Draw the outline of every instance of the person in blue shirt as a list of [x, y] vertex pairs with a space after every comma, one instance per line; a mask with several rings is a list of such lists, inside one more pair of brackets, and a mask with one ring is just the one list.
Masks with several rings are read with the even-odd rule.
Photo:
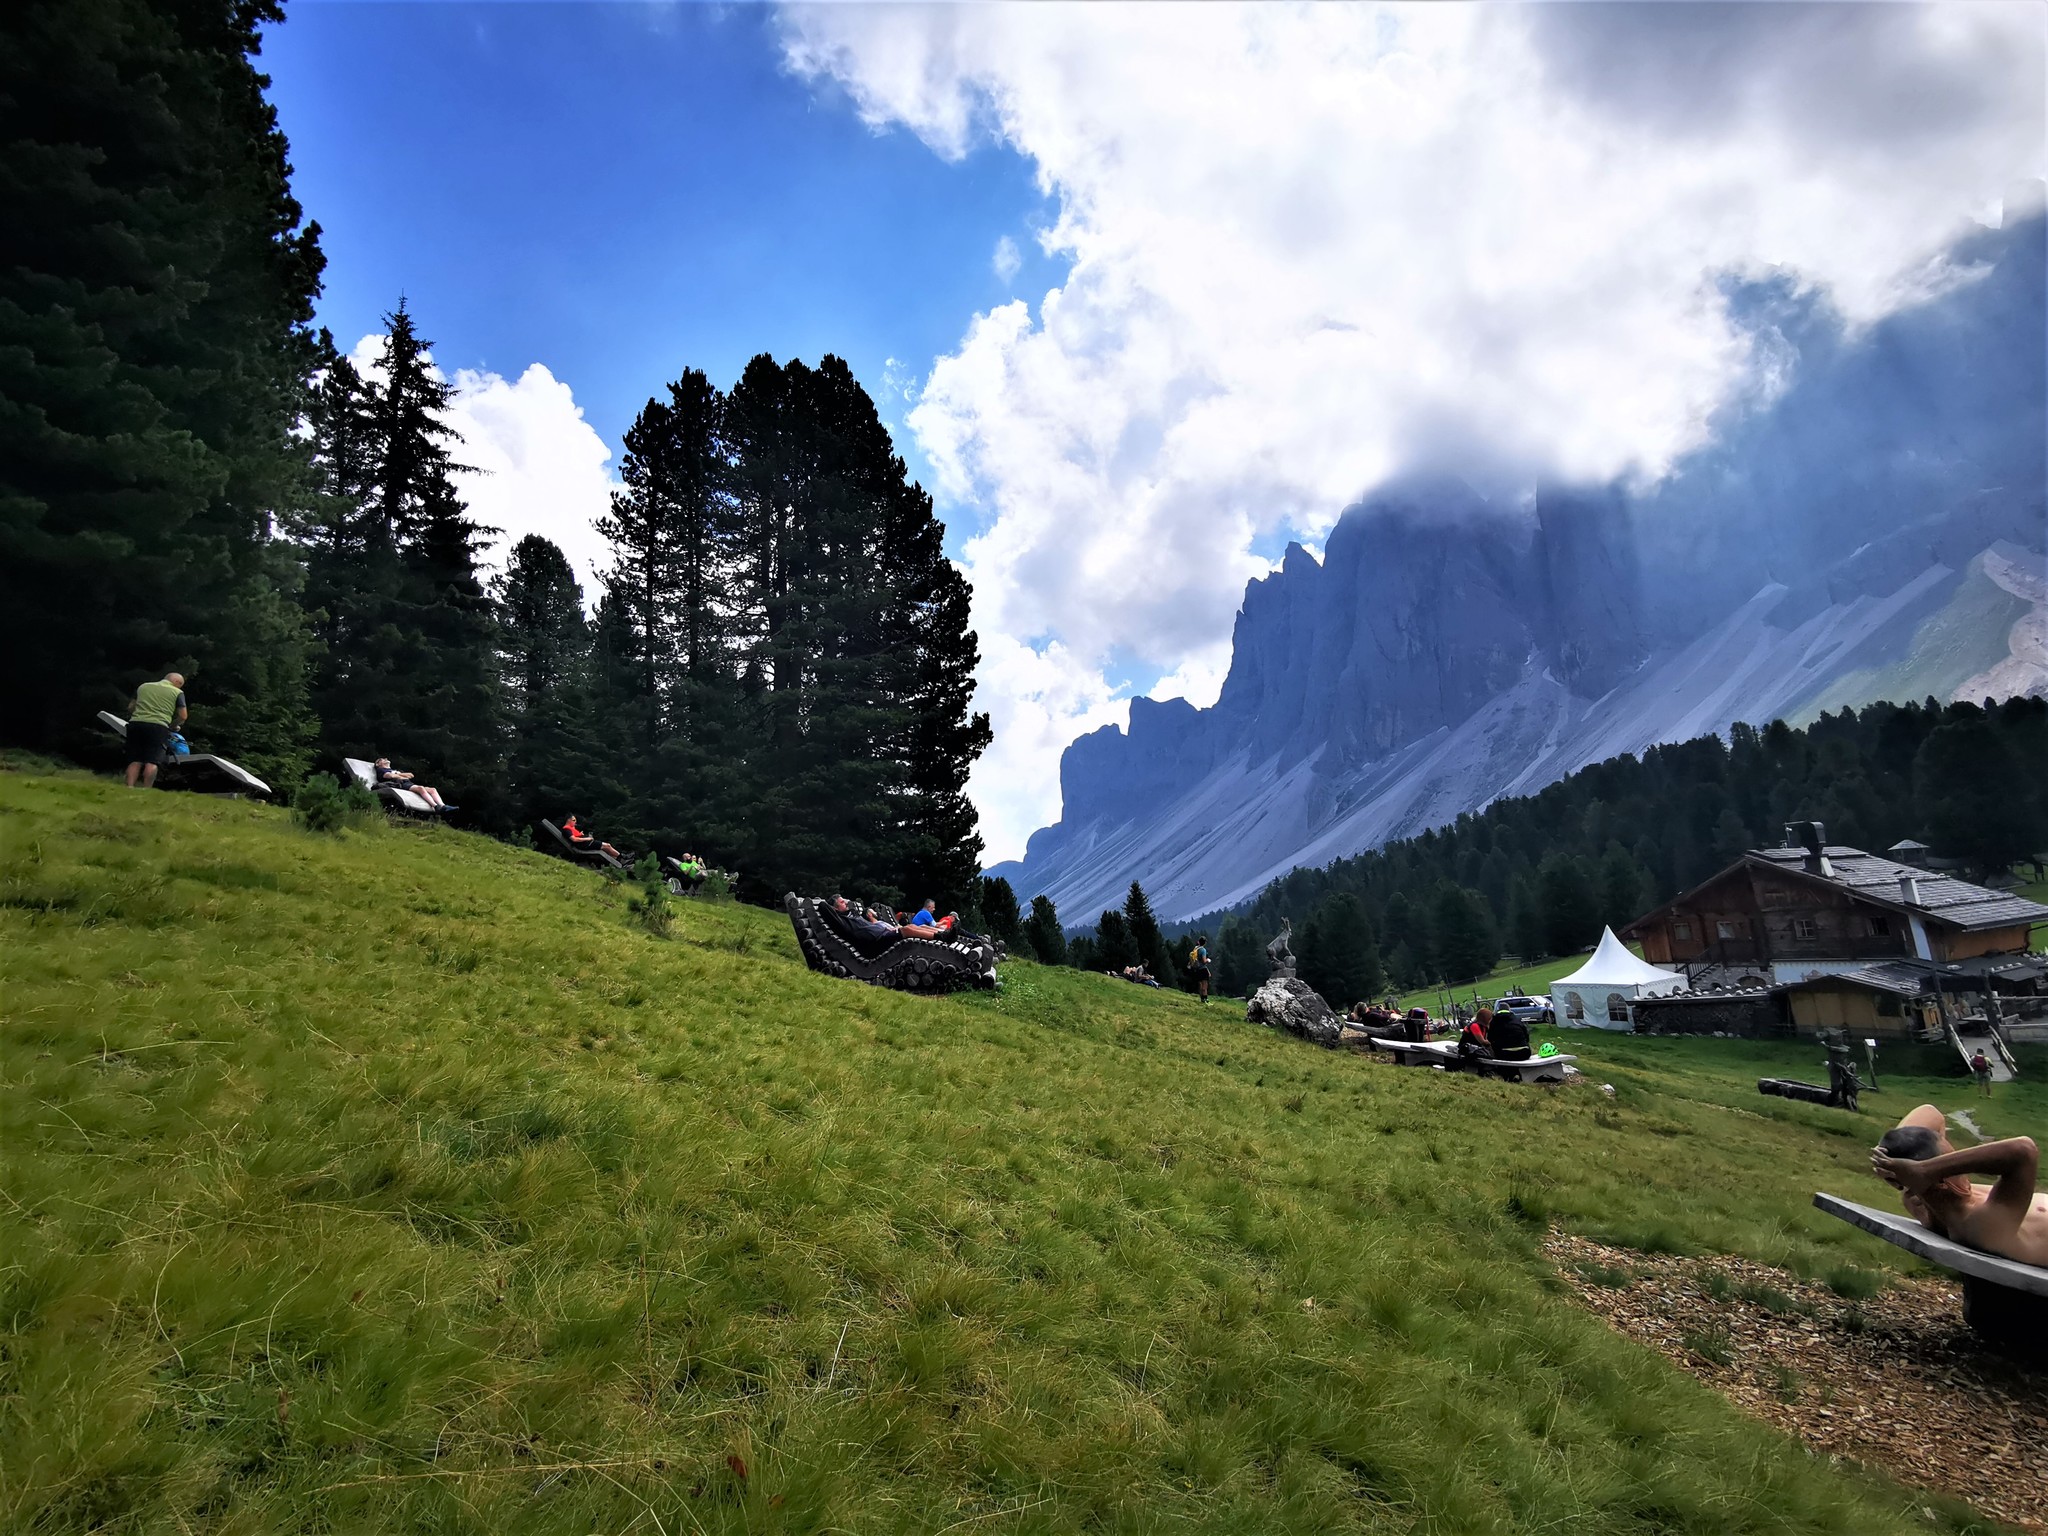
[[929, 897], [909, 921], [908, 926], [915, 928], [937, 928], [939, 924], [935, 909], [935, 899]]

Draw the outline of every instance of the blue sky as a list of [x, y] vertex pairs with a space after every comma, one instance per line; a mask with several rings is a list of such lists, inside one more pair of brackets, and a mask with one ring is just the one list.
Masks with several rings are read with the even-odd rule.
[[[614, 454], [637, 408], [687, 365], [729, 385], [752, 355], [843, 356], [875, 397], [919, 480], [932, 481], [887, 384], [888, 358], [913, 378], [956, 343], [974, 312], [1059, 281], [1031, 234], [1049, 215], [1024, 157], [991, 140], [950, 164], [903, 131], [876, 133], [862, 125], [837, 88], [786, 74], [767, 8], [686, 5], [297, 3], [266, 35], [262, 62], [293, 153], [295, 193], [321, 227], [329, 263], [318, 318], [350, 347], [404, 294], [444, 366], [514, 375], [538, 360], [566, 385]], [[1007, 284], [994, 271], [992, 254], [1009, 235], [1023, 264]]]
[[[1536, 478], [1654, 481], [1769, 375], [1725, 305], [1727, 276], [1778, 273], [1861, 324], [1944, 281], [1939, 253], [2043, 166], [2044, 11], [2032, 4], [1115, 4], [350, 3], [296, 0], [265, 50], [303, 204], [321, 223], [330, 266], [320, 318], [354, 347], [404, 293], [455, 383], [470, 506], [491, 527], [555, 536], [588, 577], [605, 559], [594, 533], [622, 434], [641, 403], [689, 365], [728, 385], [751, 355], [846, 357], [949, 524], [949, 548], [972, 583], [983, 658], [976, 695], [996, 734], [969, 782], [993, 860], [1059, 816], [1058, 759], [1076, 734], [1125, 721], [1132, 688], [1207, 705], [1218, 695], [1241, 595], [1294, 538], [1315, 549], [1348, 504], [1406, 470], [1451, 469], [1511, 488]], [[1005, 280], [993, 258], [1006, 237], [1021, 263]]]

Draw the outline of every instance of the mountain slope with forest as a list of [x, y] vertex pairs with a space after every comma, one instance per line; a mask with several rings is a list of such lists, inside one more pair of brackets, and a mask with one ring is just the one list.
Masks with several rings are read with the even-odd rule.
[[[1317, 1051], [1182, 996], [1015, 962], [1001, 992], [934, 999], [874, 990], [806, 971], [779, 916], [735, 904], [684, 903], [672, 939], [642, 931], [618, 889], [589, 872], [446, 827], [372, 825], [330, 837], [258, 805], [144, 792], [0, 762], [0, 1189], [0, 1524], [26, 1531], [284, 1530], [906, 1532], [1143, 1529], [1169, 1520], [1216, 1532], [1532, 1529], [1808, 1536], [1984, 1529], [1956, 1504], [1804, 1450], [1579, 1308], [1539, 1247], [1546, 1224], [1641, 1248], [1742, 1254], [1869, 1297], [1898, 1254], [1809, 1208], [1812, 1187], [1857, 1187], [1871, 1122], [1754, 1095], [1752, 1057], [1715, 1076], [1650, 1041], [1597, 1039], [1584, 1059], [1616, 1089], [1539, 1093]], [[1979, 1109], [1988, 1127], [2029, 1111], [2019, 1095]], [[1767, 1069], [1792, 1069], [1807, 1048], [1773, 1046]]]
[[1135, 699], [1127, 732], [1110, 726], [1073, 743], [1061, 761], [1062, 821], [1033, 835], [1024, 859], [989, 871], [1076, 914], [1099, 910], [1139, 878], [1168, 921], [1245, 900], [1279, 875], [1437, 826], [1504, 795], [1526, 794], [1582, 766], [1748, 721], [1799, 720], [1888, 698], [2012, 696], [2048, 692], [2048, 444], [2043, 356], [2044, 221], [2037, 215], [1963, 241], [1949, 256], [1949, 282], [1933, 299], [1853, 333], [1814, 296], [1770, 281], [1732, 288], [1730, 307], [1791, 379], [1774, 398], [1730, 410], [1714, 440], [1653, 489], [1540, 487], [1526, 503], [1497, 504], [1456, 478], [1416, 477], [1381, 488], [1341, 518], [1319, 559], [1292, 545], [1275, 574], [1250, 584], [1235, 629], [1231, 670], [1213, 708]]

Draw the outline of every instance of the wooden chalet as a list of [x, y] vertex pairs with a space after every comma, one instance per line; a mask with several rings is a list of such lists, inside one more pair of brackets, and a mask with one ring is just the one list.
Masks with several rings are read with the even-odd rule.
[[2019, 896], [1848, 847], [1826, 845], [1819, 823], [1801, 823], [1788, 830], [1805, 845], [1750, 851], [1708, 880], [1622, 929], [1621, 936], [1640, 943], [1645, 960], [1683, 972], [1698, 986], [1704, 979], [1735, 985], [1785, 985], [1867, 969], [1875, 963], [1898, 960], [1945, 966], [1987, 957], [2026, 954], [2033, 928], [2048, 922], [2048, 908]]

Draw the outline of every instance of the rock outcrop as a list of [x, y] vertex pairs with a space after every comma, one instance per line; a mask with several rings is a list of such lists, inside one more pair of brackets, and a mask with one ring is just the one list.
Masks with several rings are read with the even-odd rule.
[[1344, 1022], [1308, 984], [1293, 976], [1273, 976], [1261, 986], [1246, 1005], [1247, 1020], [1291, 1033], [1325, 1047], [1336, 1048], [1344, 1031]]

